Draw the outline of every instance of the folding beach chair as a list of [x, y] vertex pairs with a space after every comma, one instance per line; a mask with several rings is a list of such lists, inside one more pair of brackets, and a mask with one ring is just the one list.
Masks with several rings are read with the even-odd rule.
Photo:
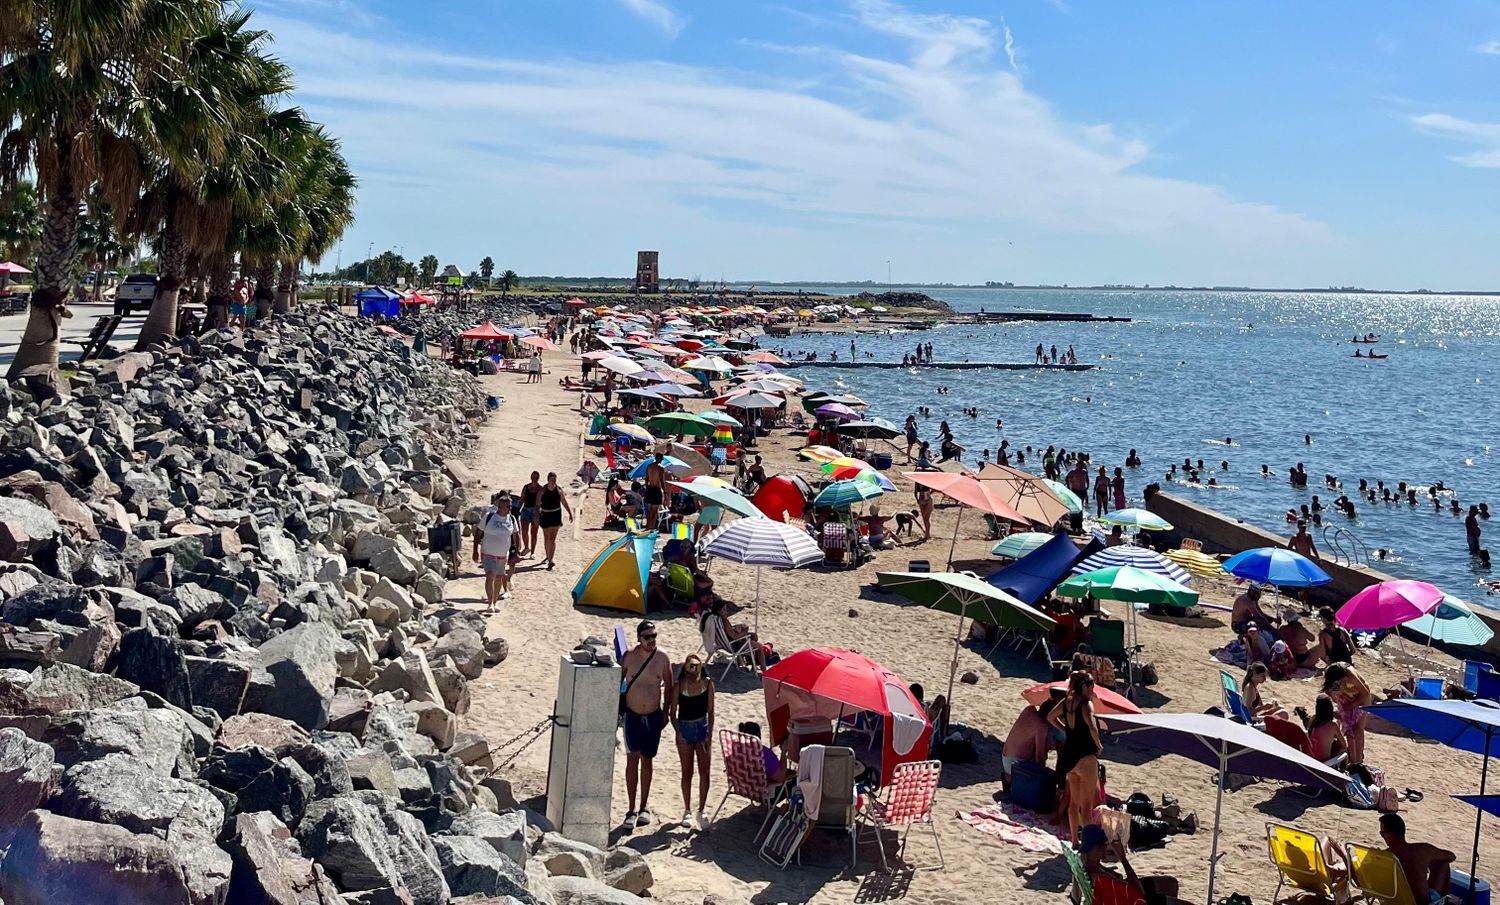
[[784, 791], [783, 786], [771, 786], [766, 775], [761, 742], [757, 737], [723, 728], [719, 734], [720, 747], [725, 767], [726, 791], [710, 822], [716, 825], [723, 806], [731, 795], [745, 798], [753, 804], [766, 807], [768, 814], [754, 837], [757, 841], [771, 819], [775, 805]]
[[1389, 851], [1348, 843], [1345, 848], [1349, 874], [1349, 885], [1351, 893], [1377, 905], [1416, 905], [1401, 864]]
[[824, 524], [822, 528], [820, 547], [824, 553], [826, 564], [834, 565], [845, 563], [849, 544], [847, 527], [839, 523], [830, 522]]
[[799, 782], [799, 796], [793, 798], [793, 807], [778, 817], [761, 850], [762, 859], [783, 868], [794, 855], [801, 865], [801, 845], [817, 829], [830, 829], [845, 833], [849, 836], [852, 868], [856, 855], [856, 801], [855, 780], [859, 767], [851, 748], [810, 745], [802, 750], [799, 767], [802, 773], [810, 773], [815, 760], [820, 763], [818, 783]]
[[753, 670], [755, 669], [754, 647], [751, 638], [748, 634], [736, 641], [731, 640], [727, 634], [724, 620], [716, 616], [709, 616], [703, 620], [701, 636], [701, 641], [706, 657], [704, 665], [705, 673], [714, 664], [717, 658], [722, 657], [726, 659], [726, 666], [718, 680], [722, 685], [730, 671], [737, 665]]
[[1263, 722], [1257, 720], [1254, 715], [1245, 704], [1238, 682], [1231, 674], [1221, 671], [1220, 675], [1224, 710], [1230, 719], [1258, 728], [1264, 728]]
[[667, 566], [666, 579], [667, 588], [677, 600], [691, 602], [694, 598], [695, 584], [692, 572], [686, 567], [677, 563], [672, 563]]
[[875, 795], [866, 796], [860, 814], [864, 824], [871, 828], [879, 849], [883, 869], [887, 864], [883, 843], [879, 834], [881, 829], [902, 829], [901, 844], [897, 857], [903, 860], [907, 839], [912, 825], [920, 823], [928, 825], [932, 832], [940, 863], [938, 868], [946, 868], [932, 812], [942, 768], [941, 762], [936, 760], [902, 763], [893, 770], [892, 782], [883, 801]]
[[1278, 886], [1272, 900], [1273, 905], [1281, 900], [1280, 893], [1285, 885], [1328, 900], [1342, 900], [1344, 895], [1344, 878], [1334, 878], [1325, 859], [1321, 843], [1316, 836], [1286, 825], [1268, 821], [1266, 825], [1268, 852], [1272, 863], [1279, 872]]
[[1480, 693], [1480, 675], [1492, 672], [1492, 666], [1488, 663], [1480, 661], [1466, 660], [1464, 666], [1463, 688], [1467, 691], [1478, 696], [1483, 697]]

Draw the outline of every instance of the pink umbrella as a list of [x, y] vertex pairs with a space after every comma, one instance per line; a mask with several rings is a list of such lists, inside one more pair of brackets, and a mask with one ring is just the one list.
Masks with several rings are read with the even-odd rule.
[[547, 351], [560, 351], [560, 348], [554, 343], [542, 336], [538, 335], [526, 336], [520, 340], [521, 344]]
[[0, 263], [0, 274], [30, 274], [32, 271], [18, 264], [11, 262]]
[[1391, 628], [1428, 614], [1441, 605], [1444, 593], [1430, 583], [1408, 580], [1391, 580], [1369, 586], [1354, 595], [1337, 612], [1337, 622], [1350, 630], [1375, 630]]

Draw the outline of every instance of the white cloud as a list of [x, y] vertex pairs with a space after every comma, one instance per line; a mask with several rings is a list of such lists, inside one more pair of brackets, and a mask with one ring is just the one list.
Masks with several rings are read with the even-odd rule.
[[[570, 261], [604, 243], [650, 248], [670, 241], [731, 267], [768, 273], [788, 256], [822, 254], [825, 266], [842, 273], [864, 253], [875, 235], [928, 259], [929, 277], [990, 276], [989, 251], [1014, 236], [1042, 236], [1064, 258], [1070, 242], [1106, 243], [1223, 268], [1214, 275], [1327, 245], [1325, 225], [1266, 204], [1239, 201], [1213, 185], [1153, 175], [1144, 166], [1154, 157], [1149, 144], [1106, 123], [1075, 123], [1025, 87], [1017, 73], [992, 63], [996, 30], [981, 18], [913, 13], [884, 0], [851, 0], [856, 23], [902, 41], [905, 53], [877, 57], [834, 48], [789, 57], [808, 70], [795, 80], [660, 62], [617, 63], [456, 55], [412, 39], [392, 45], [380, 34], [339, 34], [284, 18], [263, 23], [278, 35], [278, 50], [299, 73], [298, 100], [341, 137], [361, 179], [361, 230], [385, 221], [457, 236], [502, 228], [478, 211], [503, 211], [529, 227], [518, 240]], [[379, 68], [350, 68], [343, 61], [379, 55]], [[566, 230], [570, 241], [560, 243], [550, 229]], [[454, 224], [458, 209], [475, 222]], [[421, 219], [438, 207], [446, 216]]]
[[1495, 55], [1500, 55], [1500, 40], [1491, 40], [1477, 47], [1475, 51], [1482, 54]]
[[1478, 168], [1500, 168], [1500, 123], [1484, 123], [1472, 121], [1446, 114], [1430, 113], [1414, 117], [1412, 123], [1423, 131], [1436, 136], [1480, 146], [1479, 150], [1453, 156], [1452, 159], [1466, 166]]
[[630, 12], [657, 27], [670, 38], [676, 38], [686, 25], [686, 21], [670, 8], [657, 0], [620, 0], [621, 4]]
[[1004, 50], [1012, 70], [1020, 71], [1016, 61], [1015, 43], [1012, 33], [1002, 16], [1001, 23], [1004, 39]]

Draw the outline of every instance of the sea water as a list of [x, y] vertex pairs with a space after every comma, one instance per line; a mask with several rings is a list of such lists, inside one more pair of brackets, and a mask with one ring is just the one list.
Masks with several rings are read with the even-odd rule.
[[[1486, 593], [1493, 576], [1468, 555], [1463, 516], [1450, 513], [1451, 494], [1439, 494], [1442, 512], [1435, 511], [1426, 489], [1438, 480], [1455, 492], [1465, 515], [1469, 504], [1487, 501], [1497, 518], [1481, 522], [1483, 545], [1500, 557], [1500, 347], [1500, 298], [1470, 296], [1221, 292], [931, 289], [928, 293], [962, 311], [1062, 310], [1132, 318], [1130, 323], [1015, 322], [853, 336], [861, 360], [899, 361], [919, 343], [931, 342], [936, 361], [1031, 362], [1037, 345], [1074, 348], [1079, 362], [1100, 366], [1088, 372], [913, 369], [805, 369], [795, 372], [812, 389], [846, 389], [871, 403], [873, 413], [898, 423], [924, 405], [932, 412], [918, 423], [935, 453], [939, 421], [947, 420], [971, 465], [1008, 439], [1011, 451], [1028, 449], [1025, 468], [1040, 472], [1042, 451], [1050, 444], [1091, 453], [1095, 465], [1123, 466], [1129, 448], [1137, 449], [1144, 466], [1124, 471], [1133, 506], [1148, 482], [1283, 535], [1291, 533], [1285, 512], [1320, 497], [1326, 532], [1311, 528], [1320, 549], [1331, 546], [1338, 527], [1353, 532], [1375, 566], [1396, 575], [1426, 580], [1469, 602], [1500, 608], [1500, 596]], [[851, 333], [765, 338], [763, 346], [848, 358]], [[1357, 493], [1359, 479], [1417, 486], [1417, 504], [1369, 502]], [[1357, 507], [1355, 520], [1333, 511], [1338, 491], [1323, 486], [1326, 474], [1335, 474]], [[1205, 462], [1199, 486], [1185, 483], [1182, 459]], [[1288, 486], [1287, 471], [1304, 462], [1310, 481], [1303, 490]], [[1380, 334], [1377, 345], [1351, 344], [1353, 335]], [[1354, 359], [1354, 350], [1390, 355], [1384, 360]], [[854, 288], [809, 287], [809, 291], [852, 293]], [[1171, 462], [1179, 465], [1176, 481], [1165, 477]], [[976, 406], [978, 418], [961, 414]]]

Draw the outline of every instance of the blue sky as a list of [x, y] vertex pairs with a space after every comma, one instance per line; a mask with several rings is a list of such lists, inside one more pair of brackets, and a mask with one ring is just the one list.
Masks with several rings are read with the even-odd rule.
[[297, 101], [341, 138], [361, 182], [357, 222], [342, 244], [345, 263], [389, 246], [472, 269], [485, 254], [522, 274], [625, 275], [640, 248], [660, 249], [664, 276], [711, 279], [879, 279], [909, 280], [1500, 288], [1500, 6], [1488, 1], [1175, 4], [1102, 0], [741, 2], [731, 0], [252, 0], [280, 55], [298, 71]]

